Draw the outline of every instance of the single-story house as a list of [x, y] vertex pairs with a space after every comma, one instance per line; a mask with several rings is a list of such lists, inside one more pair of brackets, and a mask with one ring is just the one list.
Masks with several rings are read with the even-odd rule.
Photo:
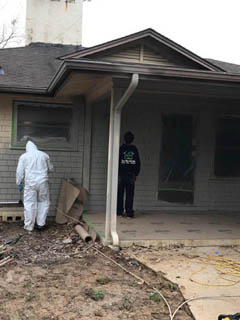
[[50, 215], [54, 215], [62, 180], [70, 177], [90, 191], [86, 210], [106, 212], [106, 239], [115, 243], [118, 241], [116, 229], [116, 211], [118, 164], [118, 150], [124, 131], [131, 130], [135, 135], [135, 143], [138, 147], [141, 159], [141, 172], [136, 184], [135, 197], [135, 209], [144, 211], [179, 210], [200, 211], [218, 210], [235, 211], [239, 215], [240, 207], [240, 66], [200, 57], [151, 29], [147, 29], [134, 34], [89, 48], [76, 46], [33, 43], [25, 47], [0, 49], [0, 201], [10, 201], [18, 199], [18, 192], [15, 183], [15, 174], [18, 157], [22, 154], [27, 137], [32, 137], [38, 144], [40, 148], [49, 154], [56, 170], [50, 177], [51, 200], [52, 204]]

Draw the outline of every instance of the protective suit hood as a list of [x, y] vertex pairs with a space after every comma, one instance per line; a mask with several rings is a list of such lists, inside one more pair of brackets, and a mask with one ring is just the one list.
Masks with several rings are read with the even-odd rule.
[[53, 170], [53, 167], [51, 163], [48, 155], [44, 152], [40, 151], [34, 143], [29, 140], [26, 145], [26, 152], [20, 156], [17, 169], [16, 182], [18, 185], [24, 181], [25, 181], [25, 186], [29, 185], [33, 187], [39, 185], [44, 182], [48, 181], [48, 172]]
[[29, 152], [38, 150], [37, 146], [32, 142], [30, 141], [28, 141], [26, 145], [26, 151]]

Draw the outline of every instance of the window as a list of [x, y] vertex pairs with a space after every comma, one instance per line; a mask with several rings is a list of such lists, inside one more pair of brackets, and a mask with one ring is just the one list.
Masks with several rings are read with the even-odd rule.
[[217, 123], [215, 141], [215, 151], [214, 168], [214, 172], [216, 177], [240, 177], [240, 114], [233, 114], [227, 113], [222, 115], [217, 119]]
[[41, 148], [56, 149], [74, 149], [76, 146], [76, 117], [73, 105], [67, 104], [37, 102], [15, 101], [14, 103], [13, 118], [12, 143], [12, 147], [23, 147], [29, 138], [36, 142]]

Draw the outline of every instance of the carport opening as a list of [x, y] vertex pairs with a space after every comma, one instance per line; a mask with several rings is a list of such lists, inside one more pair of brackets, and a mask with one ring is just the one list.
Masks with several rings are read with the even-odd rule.
[[159, 195], [159, 200], [163, 200], [168, 202], [181, 203], [193, 203], [193, 176], [195, 165], [194, 153], [193, 120], [193, 115], [185, 114], [162, 114], [162, 140], [160, 158], [160, 179], [158, 197]]

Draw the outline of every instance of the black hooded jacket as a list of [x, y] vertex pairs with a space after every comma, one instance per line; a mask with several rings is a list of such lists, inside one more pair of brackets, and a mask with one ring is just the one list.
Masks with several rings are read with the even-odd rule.
[[140, 165], [141, 167], [140, 160], [138, 150], [135, 145], [129, 144], [124, 144], [120, 147], [119, 156], [119, 174], [121, 177], [126, 176], [124, 177], [131, 176], [138, 176], [140, 172]]

